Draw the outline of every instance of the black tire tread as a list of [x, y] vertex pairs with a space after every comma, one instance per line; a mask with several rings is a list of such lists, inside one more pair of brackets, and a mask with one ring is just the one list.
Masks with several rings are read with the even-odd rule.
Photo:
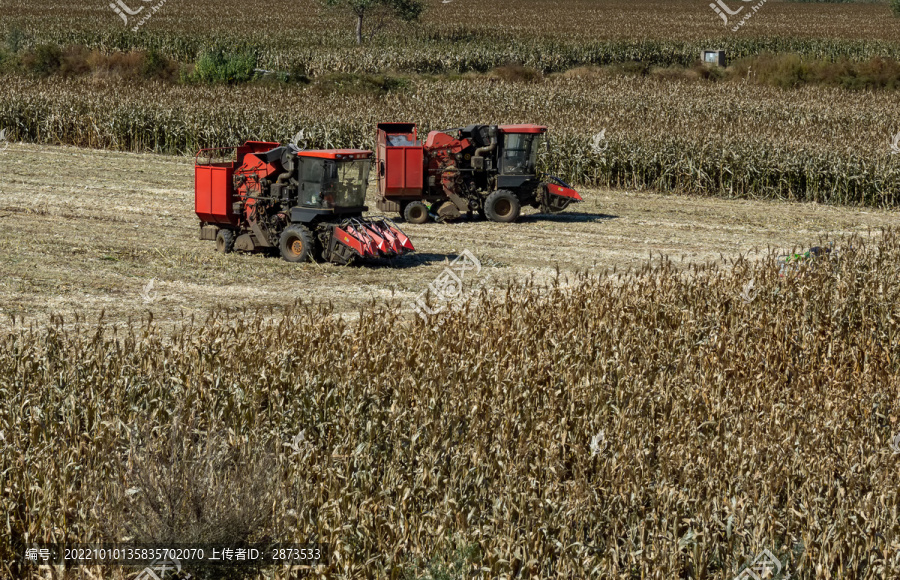
[[[427, 207], [422, 201], [415, 201], [408, 203], [404, 209], [403, 214], [404, 219], [407, 223], [416, 224], [422, 224], [427, 222], [429, 216]], [[411, 214], [419, 209], [421, 207], [422, 214], [420, 218], [412, 218]]]
[[[517, 196], [510, 191], [501, 189], [493, 192], [486, 199], [484, 205], [484, 210], [485, 214], [490, 221], [505, 223], [510, 223], [515, 221], [519, 218], [521, 211], [521, 203]], [[511, 205], [511, 211], [506, 215], [500, 215], [495, 212], [495, 205], [501, 200], [507, 200]]]
[[[313, 237], [309, 229], [305, 226], [301, 224], [294, 224], [287, 227], [282, 233], [279, 240], [279, 249], [284, 260], [294, 263], [306, 262], [313, 259], [315, 249]], [[296, 236], [300, 238], [303, 242], [304, 250], [299, 256], [295, 255], [289, 248], [288, 242]]]
[[[234, 251], [235, 238], [234, 231], [227, 229], [220, 229], [217, 234], [216, 241], [216, 245], [217, 251], [220, 251], [225, 254], [230, 253]], [[224, 240], [224, 242], [220, 244], [220, 238]]]

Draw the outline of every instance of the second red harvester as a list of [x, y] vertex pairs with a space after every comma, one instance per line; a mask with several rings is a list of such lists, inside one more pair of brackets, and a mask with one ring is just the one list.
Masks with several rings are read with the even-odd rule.
[[547, 127], [536, 125], [471, 125], [461, 128], [430, 132], [424, 143], [418, 140], [416, 125], [411, 123], [382, 123], [377, 125], [376, 146], [376, 167], [379, 184], [377, 206], [381, 211], [400, 213], [409, 223], [425, 223], [430, 217], [442, 221], [449, 221], [476, 212], [494, 222], [512, 222], [519, 218], [522, 206], [529, 205], [546, 213], [561, 212], [572, 203], [583, 201], [576, 191], [558, 178], [551, 176], [541, 177], [537, 170], [537, 159]]

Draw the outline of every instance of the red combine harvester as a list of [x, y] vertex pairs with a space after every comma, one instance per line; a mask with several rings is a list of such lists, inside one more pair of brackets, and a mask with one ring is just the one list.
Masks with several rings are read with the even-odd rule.
[[547, 127], [535, 125], [472, 125], [462, 128], [430, 132], [424, 144], [418, 140], [416, 124], [411, 123], [379, 123], [377, 127], [376, 146], [379, 195], [376, 205], [380, 211], [399, 212], [408, 222], [418, 224], [426, 222], [430, 216], [444, 222], [477, 212], [491, 221], [512, 222], [519, 218], [522, 205], [529, 205], [546, 213], [562, 212], [570, 203], [584, 201], [576, 191], [556, 177], [548, 176], [545, 183], [536, 172], [537, 154]]
[[363, 218], [365, 198], [372, 155], [372, 151], [351, 149], [327, 150], [301, 150], [294, 146], [276, 143], [248, 141], [243, 146], [201, 150], [195, 158], [195, 211], [200, 220], [200, 240], [216, 240], [217, 249], [225, 254], [234, 250], [253, 251], [278, 249], [282, 257], [289, 262], [300, 262], [316, 258], [345, 265], [355, 258], [398, 256], [415, 250], [408, 237], [391, 221], [385, 218]]

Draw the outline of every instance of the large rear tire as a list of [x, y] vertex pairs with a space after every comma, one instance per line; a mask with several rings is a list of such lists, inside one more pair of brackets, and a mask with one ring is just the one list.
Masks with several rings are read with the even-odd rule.
[[429, 216], [428, 209], [424, 203], [420, 201], [413, 201], [406, 205], [403, 213], [405, 221], [412, 224], [423, 224], [428, 221]]
[[226, 254], [230, 253], [234, 250], [235, 238], [233, 231], [226, 229], [220, 229], [217, 234], [216, 239], [216, 249], [221, 253]]
[[303, 225], [295, 224], [286, 228], [280, 236], [279, 247], [283, 259], [289, 262], [295, 263], [308, 261], [312, 258], [314, 245], [312, 236], [309, 230]]
[[490, 194], [485, 201], [484, 208], [485, 213], [488, 219], [495, 222], [508, 223], [513, 222], [518, 219], [521, 211], [521, 204], [518, 198], [511, 192], [507, 190], [497, 190]]

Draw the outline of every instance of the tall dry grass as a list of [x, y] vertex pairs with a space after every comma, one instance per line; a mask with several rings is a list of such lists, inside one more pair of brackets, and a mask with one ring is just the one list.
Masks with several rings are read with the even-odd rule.
[[[156, 457], [165, 481], [182, 481], [165, 467], [174, 448], [229, 465], [227, 457], [258, 455], [267, 467], [247, 472], [222, 469], [238, 490], [269, 489], [268, 518], [237, 518], [246, 533], [292, 541], [318, 539], [334, 546], [327, 577], [398, 578], [438, 558], [462, 577], [731, 578], [763, 548], [781, 557], [794, 578], [894, 578], [900, 568], [897, 458], [889, 444], [898, 427], [900, 371], [900, 233], [888, 230], [871, 241], [840, 239], [832, 252], [781, 278], [774, 255], [677, 269], [666, 258], [627, 278], [613, 274], [581, 275], [540, 289], [528, 281], [495, 294], [483, 290], [439, 327], [408, 314], [397, 304], [374, 304], [353, 321], [336, 318], [328, 305], [299, 304], [277, 311], [222, 310], [205, 320], [185, 319], [172, 334], [161, 333], [148, 312], [125, 329], [74, 319], [29, 328], [24, 322], [0, 339], [0, 434], [0, 499], [8, 527], [0, 542], [1, 574], [23, 577], [15, 547], [26, 540], [90, 541], [104, 534], [102, 522], [123, 517], [122, 494], [136, 485], [134, 457]], [[225, 500], [213, 515], [225, 521], [232, 514]]]

